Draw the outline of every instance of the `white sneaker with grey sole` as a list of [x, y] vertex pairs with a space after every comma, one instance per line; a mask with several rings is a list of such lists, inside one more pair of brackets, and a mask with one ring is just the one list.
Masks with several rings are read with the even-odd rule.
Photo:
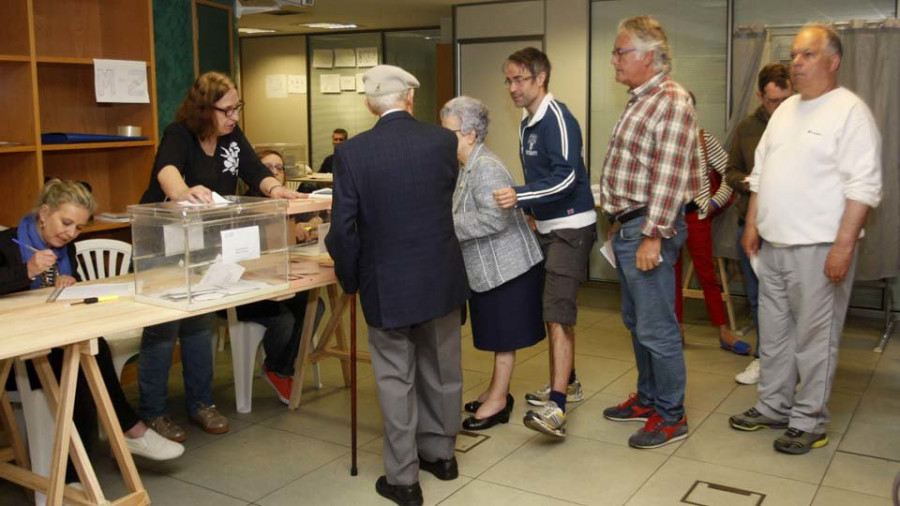
[[152, 429], [148, 428], [144, 435], [138, 438], [133, 438], [125, 437], [126, 443], [133, 455], [138, 455], [148, 459], [159, 461], [170, 460], [181, 456], [185, 450], [183, 445], [165, 438], [160, 435]]
[[759, 359], [754, 359], [743, 372], [736, 375], [735, 378], [735, 382], [745, 385], [754, 385], [758, 383], [760, 378], [760, 363]]

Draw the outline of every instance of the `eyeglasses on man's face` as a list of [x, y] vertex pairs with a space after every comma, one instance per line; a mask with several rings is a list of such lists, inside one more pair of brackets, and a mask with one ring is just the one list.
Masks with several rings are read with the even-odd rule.
[[620, 58], [627, 54], [637, 51], [637, 48], [614, 48], [611, 52], [612, 58]]
[[538, 75], [531, 75], [527, 76], [516, 76], [511, 79], [509, 78], [504, 79], [504, 86], [508, 88], [512, 85], [521, 86], [524, 82], [535, 79]]
[[240, 100], [235, 106], [228, 108], [221, 108], [214, 106], [211, 107], [227, 116], [238, 116], [244, 107], [244, 102]]

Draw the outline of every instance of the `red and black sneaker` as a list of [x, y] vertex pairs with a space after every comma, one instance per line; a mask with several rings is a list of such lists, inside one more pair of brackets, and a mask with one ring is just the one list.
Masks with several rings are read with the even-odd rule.
[[603, 415], [606, 418], [613, 421], [635, 421], [646, 422], [655, 411], [653, 407], [640, 403], [637, 393], [631, 393], [626, 401], [616, 406], [610, 407], [604, 410]]
[[659, 414], [654, 412], [650, 417], [643, 428], [638, 431], [629, 438], [628, 442], [631, 447], [642, 449], [650, 449], [657, 448], [685, 439], [688, 434], [688, 428], [686, 416], [682, 416], [680, 420], [674, 421], [665, 421]]
[[284, 377], [279, 375], [274, 372], [270, 371], [263, 365], [262, 369], [263, 373], [263, 378], [275, 391], [279, 401], [286, 405], [289, 405], [293, 381], [293, 377]]

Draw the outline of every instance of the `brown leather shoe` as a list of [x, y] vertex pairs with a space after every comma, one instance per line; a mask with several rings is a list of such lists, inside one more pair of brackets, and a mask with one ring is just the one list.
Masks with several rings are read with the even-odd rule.
[[220, 434], [228, 432], [230, 428], [227, 418], [219, 413], [216, 409], [214, 405], [208, 405], [200, 404], [196, 410], [189, 415], [192, 422], [200, 426], [205, 432], [213, 434]]
[[162, 436], [169, 440], [179, 443], [183, 442], [187, 436], [183, 428], [174, 422], [166, 416], [160, 416], [147, 423], [146, 425]]

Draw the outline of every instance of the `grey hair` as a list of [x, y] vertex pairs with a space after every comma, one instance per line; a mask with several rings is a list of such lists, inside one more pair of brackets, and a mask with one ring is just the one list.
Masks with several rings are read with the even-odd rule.
[[407, 94], [409, 90], [408, 89], [395, 93], [375, 96], [373, 95], [367, 95], [366, 100], [369, 106], [379, 115], [391, 109], [401, 107], [399, 108], [407, 107]]
[[619, 23], [618, 30], [623, 31], [631, 35], [633, 44], [640, 56], [652, 51], [654, 55], [654, 67], [657, 72], [671, 72], [672, 64], [671, 50], [664, 30], [659, 22], [650, 16], [635, 16], [624, 20]]
[[475, 131], [476, 142], [483, 143], [488, 132], [489, 120], [489, 113], [487, 107], [480, 101], [474, 98], [466, 96], [461, 96], [448, 101], [443, 107], [440, 112], [440, 117], [442, 120], [452, 115], [460, 118], [460, 130], [464, 134]]
[[831, 24], [820, 22], [812, 22], [804, 25], [801, 29], [801, 31], [809, 29], [818, 29], [823, 31], [827, 40], [827, 47], [831, 55], [836, 55], [842, 58], [843, 51], [841, 39], [838, 33]]

